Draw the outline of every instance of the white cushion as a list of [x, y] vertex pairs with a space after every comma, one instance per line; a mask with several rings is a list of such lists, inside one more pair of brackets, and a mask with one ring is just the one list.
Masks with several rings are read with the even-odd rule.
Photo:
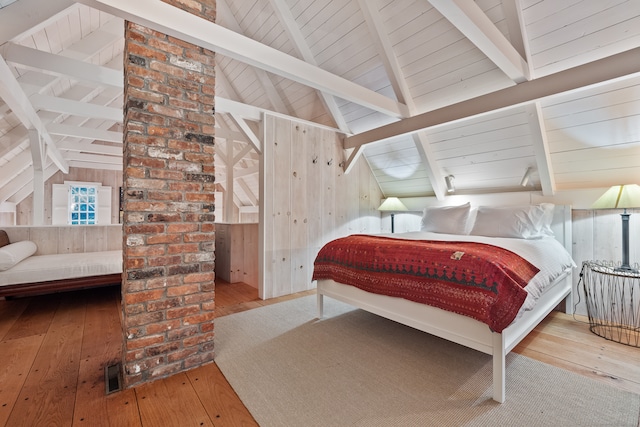
[[478, 207], [474, 224], [470, 234], [475, 235], [493, 237], [500, 237], [530, 239], [541, 238], [547, 236], [554, 236], [550, 227], [553, 216], [554, 204], [545, 203], [540, 205], [522, 206], [492, 207], [482, 206]]
[[21, 261], [35, 253], [37, 249], [37, 245], [31, 241], [21, 241], [19, 242], [15, 242], [0, 248], [0, 271], [4, 271], [12, 267]]
[[427, 207], [424, 209], [421, 223], [421, 231], [451, 234], [467, 234], [467, 225], [470, 209], [470, 203], [457, 206], [433, 207]]

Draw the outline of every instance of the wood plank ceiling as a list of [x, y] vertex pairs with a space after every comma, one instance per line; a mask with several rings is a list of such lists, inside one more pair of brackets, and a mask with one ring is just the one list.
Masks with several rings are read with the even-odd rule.
[[157, 0], [85, 0], [79, 3], [68, 0], [49, 0], [44, 6], [36, 0], [1, 1], [0, 17], [0, 202], [18, 203], [32, 193], [34, 171], [42, 170], [45, 178], [70, 167], [121, 170], [123, 17], [199, 43], [218, 52], [216, 77], [217, 155], [216, 175], [221, 191], [231, 191], [237, 207], [258, 206], [259, 121], [265, 111], [334, 128], [345, 135], [345, 169], [361, 156], [365, 157], [385, 196], [446, 196], [445, 177], [453, 174], [457, 194], [518, 190], [526, 169], [533, 171], [526, 187], [550, 195], [558, 190], [599, 187], [640, 181], [640, 1], [634, 0], [273, 0], [217, 0], [217, 24], [167, 18], [168, 12], [182, 14]]

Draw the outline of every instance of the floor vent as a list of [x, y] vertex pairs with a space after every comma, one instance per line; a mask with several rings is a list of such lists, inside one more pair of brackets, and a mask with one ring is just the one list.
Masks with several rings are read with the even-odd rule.
[[105, 367], [105, 377], [106, 393], [107, 395], [121, 390], [122, 377], [121, 374], [121, 364], [120, 363], [113, 365]]

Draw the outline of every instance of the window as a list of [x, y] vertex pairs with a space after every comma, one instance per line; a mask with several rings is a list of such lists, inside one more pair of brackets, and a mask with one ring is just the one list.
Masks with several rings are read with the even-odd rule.
[[102, 225], [111, 224], [113, 219], [117, 220], [117, 212], [111, 212], [112, 200], [112, 194], [111, 187], [105, 186], [98, 182], [65, 181], [64, 184], [52, 184], [52, 225]]
[[98, 204], [98, 195], [96, 187], [91, 185], [69, 185], [69, 214], [68, 223], [73, 225], [82, 224], [96, 224], [97, 217], [96, 215]]

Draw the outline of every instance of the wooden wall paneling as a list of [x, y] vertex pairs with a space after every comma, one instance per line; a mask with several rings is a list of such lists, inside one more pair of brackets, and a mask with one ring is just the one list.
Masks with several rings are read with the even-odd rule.
[[259, 230], [258, 223], [247, 223], [242, 226], [244, 231], [243, 236], [244, 240], [243, 269], [243, 276], [242, 281], [254, 287], [258, 287], [258, 258]]
[[274, 268], [273, 283], [274, 297], [291, 293], [291, 234], [290, 225], [292, 204], [291, 203], [291, 122], [283, 120], [276, 120], [272, 144], [273, 160], [274, 189], [273, 198], [274, 205], [273, 218], [273, 240], [270, 245], [272, 253]]
[[53, 254], [59, 253], [60, 241], [59, 227], [49, 227], [45, 226], [43, 227], [32, 227], [28, 228], [29, 232], [29, 240], [34, 241], [38, 247], [36, 255]]
[[58, 227], [58, 253], [73, 253], [84, 252], [84, 237], [85, 231], [83, 227], [76, 227], [71, 226], [67, 227]]
[[306, 180], [307, 191], [309, 195], [307, 200], [308, 206], [308, 222], [307, 226], [309, 237], [309, 249], [314, 255], [314, 260], [316, 255], [323, 243], [322, 219], [324, 213], [322, 192], [323, 186], [323, 164], [320, 157], [322, 153], [321, 149], [322, 145], [320, 138], [310, 138], [306, 141], [308, 149], [307, 152], [307, 157], [299, 160], [307, 163], [307, 169], [308, 177]]
[[[336, 158], [336, 148], [334, 143], [333, 136], [323, 132], [320, 139], [321, 144], [320, 149], [321, 150], [319, 160], [321, 163], [321, 170], [320, 193], [322, 197], [322, 234], [324, 238], [323, 244], [339, 236], [336, 227], [336, 203], [337, 195], [336, 191], [337, 183], [337, 171], [339, 167], [339, 162]], [[341, 204], [348, 201], [340, 200]]]
[[297, 292], [309, 289], [311, 285], [311, 272], [309, 244], [308, 213], [309, 209], [308, 200], [311, 196], [308, 190], [307, 181], [314, 179], [308, 172], [308, 164], [305, 160], [308, 156], [308, 141], [316, 139], [320, 129], [304, 124], [292, 123], [291, 166], [290, 178], [291, 182], [291, 215], [290, 219], [291, 241], [291, 282], [292, 292]]
[[594, 250], [593, 259], [598, 260], [611, 261], [620, 262], [622, 257], [622, 246], [621, 219], [618, 211], [610, 210], [594, 210]]
[[83, 235], [83, 251], [86, 252], [104, 251], [107, 250], [108, 239], [107, 234], [107, 226], [99, 226], [92, 226], [90, 230], [85, 228]]
[[572, 256], [577, 266], [572, 277], [575, 313], [586, 315], [586, 310], [585, 297], [580, 280], [580, 274], [582, 266], [582, 262], [586, 260], [592, 260], [594, 256], [594, 242], [593, 238], [594, 232], [594, 224], [593, 211], [589, 210], [572, 210], [572, 220], [573, 250]]
[[273, 171], [272, 148], [274, 121], [274, 117], [270, 115], [264, 115], [261, 124], [260, 132], [263, 138], [262, 154], [259, 157], [260, 166], [259, 169], [259, 201], [260, 205], [259, 212], [259, 265], [258, 292], [259, 298], [266, 299], [273, 296], [273, 290], [271, 285], [273, 272], [272, 252], [269, 248], [271, 247], [273, 240], [274, 184]]

